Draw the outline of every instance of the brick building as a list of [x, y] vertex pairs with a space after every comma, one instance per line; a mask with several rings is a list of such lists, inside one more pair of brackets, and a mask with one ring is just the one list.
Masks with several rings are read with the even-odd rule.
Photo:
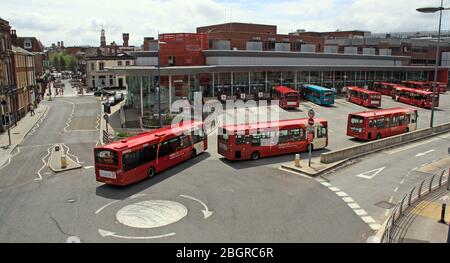
[[14, 64], [11, 45], [10, 32], [11, 28], [8, 21], [4, 20], [0, 18], [0, 101], [6, 101], [8, 104], [4, 107], [0, 107], [0, 132], [4, 131], [6, 127], [4, 126], [2, 121], [4, 117], [7, 113], [12, 112], [15, 104], [14, 96], [15, 87], [15, 83]]
[[16, 111], [18, 120], [26, 115], [28, 111], [29, 105], [31, 103], [35, 105], [37, 104], [37, 92], [38, 92], [36, 79], [34, 59], [34, 54], [23, 49], [12, 45], [13, 57], [14, 55], [15, 76], [17, 88], [16, 95], [17, 93], [17, 106]]
[[277, 26], [273, 25], [267, 25], [243, 23], [227, 23], [216, 25], [206, 26], [197, 28], [197, 33], [202, 33], [207, 34], [209, 41], [209, 49], [230, 50], [244, 50], [267, 51], [319, 52], [323, 52], [324, 38], [319, 36], [288, 34], [277, 34]]

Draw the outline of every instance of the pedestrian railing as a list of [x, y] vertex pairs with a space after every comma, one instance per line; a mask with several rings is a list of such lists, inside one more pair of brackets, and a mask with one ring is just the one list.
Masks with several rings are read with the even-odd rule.
[[392, 208], [392, 212], [386, 221], [381, 230], [381, 243], [395, 243], [399, 241], [402, 232], [404, 227], [401, 223], [399, 219], [404, 215], [406, 210], [411, 207], [417, 202], [422, 199], [426, 196], [434, 191], [443, 187], [447, 187], [447, 191], [450, 187], [450, 183], [449, 176], [446, 169], [441, 172], [441, 173], [433, 175], [433, 176], [422, 181], [411, 189], [410, 191], [406, 193], [399, 203], [394, 207]]

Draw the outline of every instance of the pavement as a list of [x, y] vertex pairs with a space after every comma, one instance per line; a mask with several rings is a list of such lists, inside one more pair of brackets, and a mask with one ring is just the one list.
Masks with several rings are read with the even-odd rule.
[[[447, 240], [450, 226], [450, 192], [444, 186], [415, 204], [405, 212], [405, 213], [399, 220], [397, 224], [400, 226], [404, 226], [404, 228], [399, 239], [399, 243], [443, 243], [450, 242], [450, 240]], [[442, 205], [446, 203], [447, 207], [444, 219], [445, 223], [441, 223]]]
[[0, 146], [3, 146], [0, 149], [0, 167], [6, 164], [10, 159], [11, 155], [17, 147], [17, 146], [21, 144], [24, 139], [29, 133], [33, 131], [39, 122], [45, 117], [49, 107], [48, 105], [40, 104], [35, 110], [35, 116], [28, 114], [19, 121], [16, 126], [11, 127], [10, 131], [11, 139], [11, 145], [7, 149], [3, 147], [10, 145], [9, 144], [9, 139], [8, 132], [6, 131], [0, 134]]
[[302, 174], [313, 177], [316, 177], [321, 175], [325, 173], [346, 163], [347, 163], [347, 160], [344, 160], [332, 163], [325, 164], [320, 162], [320, 157], [316, 157], [311, 159], [311, 166], [309, 166], [309, 159], [305, 159], [300, 161], [300, 165], [298, 168], [295, 164], [294, 161], [281, 164], [281, 168], [285, 169]]

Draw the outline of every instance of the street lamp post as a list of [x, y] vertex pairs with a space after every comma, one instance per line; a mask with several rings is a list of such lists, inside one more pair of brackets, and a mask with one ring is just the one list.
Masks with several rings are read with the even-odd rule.
[[432, 128], [434, 124], [434, 116], [436, 99], [437, 81], [439, 63], [440, 47], [441, 30], [442, 22], [442, 11], [447, 10], [449, 10], [450, 8], [444, 8], [443, 5], [443, 0], [441, 0], [441, 4], [440, 7], [428, 7], [415, 9], [419, 12], [424, 13], [433, 13], [440, 12], [439, 19], [438, 39], [436, 51], [435, 71], [434, 78], [433, 88], [432, 107], [431, 114], [430, 127]]
[[162, 127], [161, 106], [161, 91], [160, 87], [161, 83], [160, 78], [160, 45], [162, 44], [166, 44], [165, 42], [161, 42], [159, 39], [159, 34], [158, 36], [158, 57], [157, 68], [158, 80], [156, 89], [157, 93], [158, 101], [158, 113], [159, 123], [159, 127]]

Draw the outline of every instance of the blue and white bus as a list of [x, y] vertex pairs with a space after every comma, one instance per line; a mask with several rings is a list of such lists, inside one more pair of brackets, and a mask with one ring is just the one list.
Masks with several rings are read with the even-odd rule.
[[333, 105], [335, 100], [335, 93], [333, 90], [319, 86], [315, 85], [304, 85], [302, 93], [303, 93], [303, 97], [304, 99], [312, 102], [319, 105]]

